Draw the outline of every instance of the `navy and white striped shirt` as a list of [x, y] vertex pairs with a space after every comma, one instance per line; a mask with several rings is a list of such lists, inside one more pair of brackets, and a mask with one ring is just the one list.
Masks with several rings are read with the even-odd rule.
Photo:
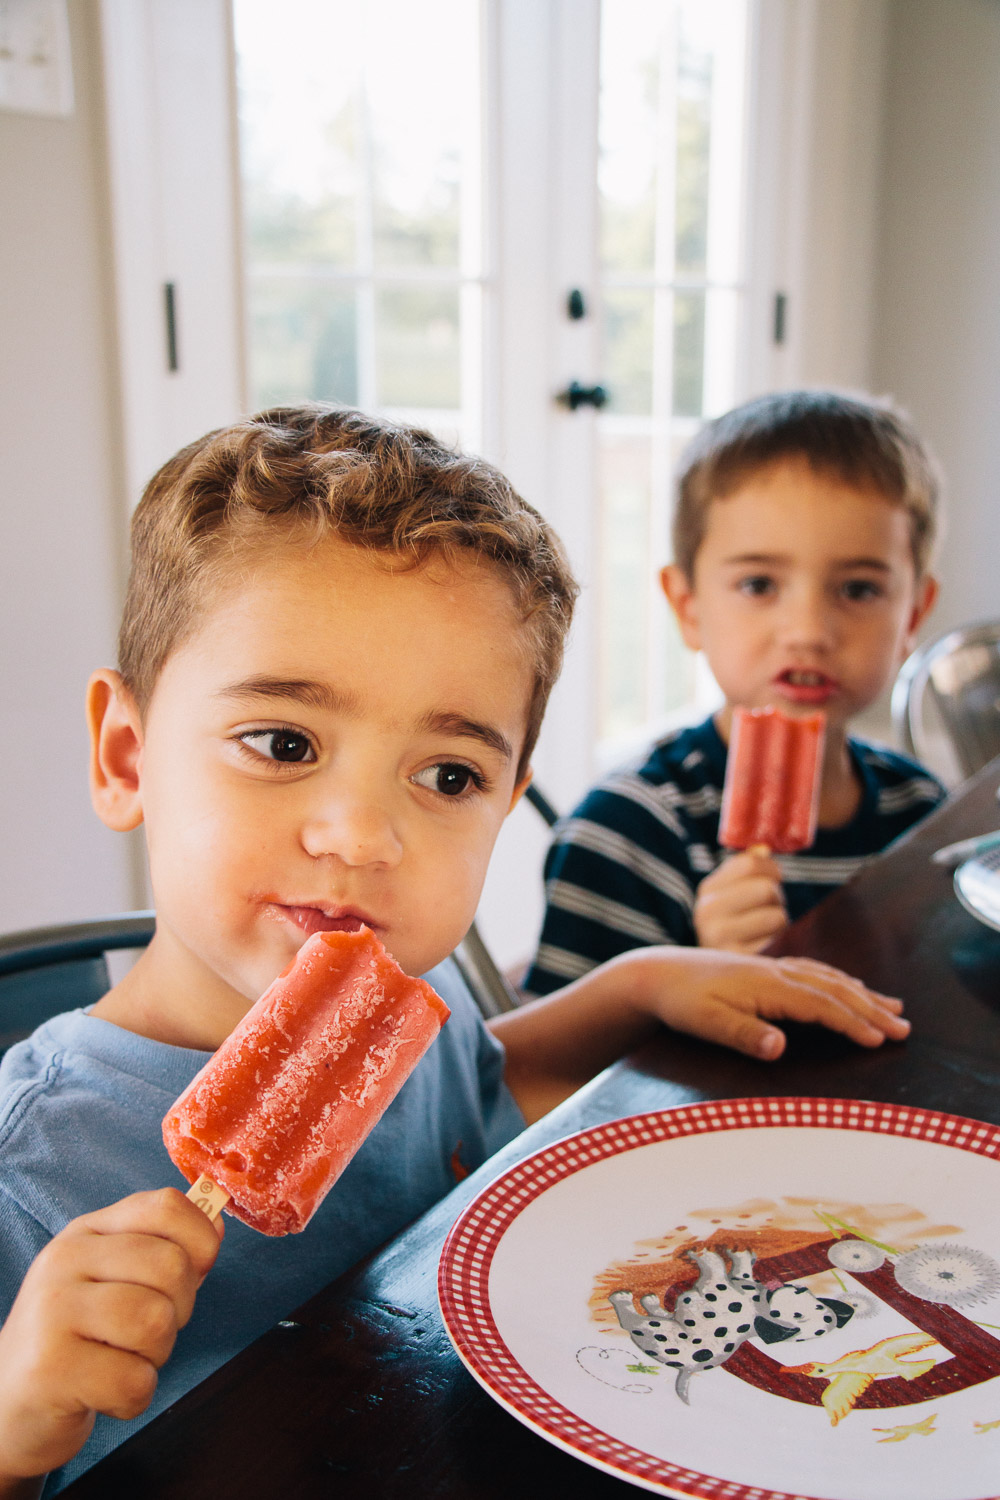
[[[727, 750], [711, 719], [675, 733], [655, 745], [642, 766], [616, 772], [590, 792], [572, 814], [558, 825], [545, 865], [547, 903], [538, 951], [523, 984], [527, 993], [548, 994], [622, 951], [654, 944], [697, 945], [692, 913], [698, 884], [727, 854], [718, 844], [719, 813]], [[820, 830], [812, 847], [798, 855], [777, 856], [789, 918], [799, 917], [937, 805], [945, 795], [943, 786], [917, 762], [887, 749], [851, 738], [848, 745], [863, 788], [857, 815], [841, 828]]]

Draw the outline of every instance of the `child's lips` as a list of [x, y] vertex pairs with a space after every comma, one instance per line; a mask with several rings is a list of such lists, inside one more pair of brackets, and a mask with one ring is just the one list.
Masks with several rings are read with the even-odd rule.
[[276, 909], [285, 917], [293, 922], [308, 936], [321, 931], [358, 931], [363, 925], [375, 930], [375, 924], [367, 915], [352, 909], [333, 909], [304, 905], [288, 905], [275, 903]]
[[805, 668], [790, 668], [780, 673], [774, 680], [775, 688], [778, 694], [789, 702], [817, 705], [825, 704], [838, 691], [839, 683], [827, 674], [817, 670]]

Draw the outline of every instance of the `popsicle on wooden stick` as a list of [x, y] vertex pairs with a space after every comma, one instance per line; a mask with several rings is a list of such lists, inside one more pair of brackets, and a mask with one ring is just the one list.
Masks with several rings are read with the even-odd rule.
[[815, 840], [825, 724], [823, 713], [793, 718], [774, 706], [757, 709], [736, 708], [733, 712], [725, 782], [721, 807], [719, 841], [724, 847], [734, 849], [758, 848], [783, 854], [808, 848]]
[[320, 932], [307, 939], [291, 966], [272, 984], [179, 1097], [163, 1121], [163, 1137], [172, 1160], [193, 1185], [188, 1195], [213, 1219], [228, 1196], [227, 1211], [268, 1236], [301, 1231], [437, 1035], [450, 1010], [426, 982], [406, 976], [367, 927], [355, 932]]

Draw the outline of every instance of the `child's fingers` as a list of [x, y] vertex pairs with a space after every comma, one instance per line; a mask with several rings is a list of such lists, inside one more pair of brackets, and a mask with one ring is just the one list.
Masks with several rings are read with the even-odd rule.
[[[762, 1010], [773, 1018], [777, 1013], [789, 1019], [822, 1024], [842, 1033], [864, 1046], [878, 1046], [888, 1037], [900, 1041], [909, 1034], [910, 1024], [858, 981], [835, 970], [811, 971], [798, 960], [779, 960], [777, 967], [788, 988], [762, 997]], [[776, 1012], [772, 1007], [775, 1000], [781, 1008]]]
[[47, 1251], [47, 1274], [92, 1285], [107, 1283], [123, 1289], [131, 1285], [168, 1298], [174, 1308], [178, 1326], [183, 1326], [190, 1317], [201, 1274], [185, 1248], [172, 1240], [149, 1234], [98, 1234], [77, 1224], [51, 1243]]
[[[112, 1307], [96, 1325], [96, 1338], [74, 1332], [71, 1325], [88, 1326], [87, 1294], [97, 1302], [140, 1289], [77, 1283], [53, 1289], [55, 1297], [18, 1298], [4, 1327], [0, 1355], [0, 1446], [4, 1469], [24, 1476], [41, 1475], [68, 1461], [89, 1437], [97, 1410], [122, 1419], [136, 1417], [149, 1406], [157, 1384], [157, 1366], [145, 1355], [110, 1345], [101, 1335], [108, 1327], [114, 1329], [121, 1312]], [[169, 1301], [161, 1297], [164, 1322], [173, 1323]]]
[[29, 1268], [0, 1335], [0, 1452], [25, 1475], [43, 1473], [66, 1461], [87, 1438], [96, 1409], [118, 1417], [133, 1417], [146, 1408], [156, 1387], [156, 1370], [169, 1358], [179, 1328], [189, 1319], [198, 1287], [217, 1256], [220, 1240], [215, 1226], [177, 1190], [169, 1189], [136, 1195], [71, 1222], [43, 1250]]
[[773, 1061], [784, 1051], [786, 1039], [782, 1031], [751, 1010], [744, 1010], [721, 998], [707, 997], [700, 1008], [696, 1024], [689, 1028], [698, 1036], [762, 1061]]
[[699, 904], [704, 912], [715, 910], [733, 915], [758, 908], [772, 908], [784, 913], [785, 907], [781, 886], [763, 877], [751, 875], [740, 880], [710, 891], [699, 888]]
[[783, 973], [820, 991], [837, 997], [846, 1005], [876, 1023], [889, 1025], [894, 1035], [906, 1035], [910, 1024], [900, 1018], [905, 1005], [901, 999], [869, 989], [862, 981], [832, 966], [806, 958], [784, 958], [776, 961]]
[[694, 924], [700, 946], [730, 951], [757, 952], [787, 926], [787, 914], [779, 892], [768, 884], [752, 880], [699, 898], [694, 911]]
[[86, 1363], [81, 1372], [79, 1389], [89, 1409], [122, 1420], [128, 1420], [138, 1416], [148, 1408], [155, 1394], [158, 1378], [158, 1367], [141, 1355], [120, 1349], [90, 1347]]
[[64, 1406], [69, 1420], [74, 1413], [100, 1412], [124, 1420], [137, 1416], [147, 1408], [154, 1396], [158, 1377], [157, 1366], [143, 1355], [106, 1344], [102, 1341], [79, 1338], [69, 1346], [62, 1369], [50, 1382], [53, 1407]]
[[67, 1319], [72, 1332], [76, 1337], [138, 1355], [158, 1369], [166, 1362], [172, 1351], [180, 1324], [175, 1303], [168, 1294], [142, 1286], [118, 1282], [86, 1282], [77, 1284], [72, 1307], [68, 1309]]
[[783, 908], [771, 906], [753, 908], [745, 912], [733, 914], [729, 920], [728, 928], [731, 941], [741, 946], [752, 944], [763, 946], [787, 926], [787, 917]]
[[786, 1038], [780, 1028], [770, 1023], [768, 1017], [779, 1016], [783, 1019], [823, 1025], [848, 1037], [860, 1045], [871, 1047], [879, 1045], [885, 1040], [885, 1034], [832, 997], [800, 987], [792, 994], [786, 994], [777, 1005], [771, 995], [756, 996], [758, 1009], [743, 1010], [741, 1006], [718, 1000], [706, 1003], [699, 1018], [698, 1034], [763, 1061], [773, 1061], [785, 1050]]
[[[176, 1329], [190, 1320], [198, 1290], [217, 1255], [220, 1242], [216, 1230], [206, 1217], [181, 1195], [167, 1189], [170, 1197], [160, 1204], [160, 1194], [138, 1195], [74, 1221], [58, 1234], [26, 1274], [26, 1285], [41, 1277], [66, 1283], [76, 1279], [91, 1285], [105, 1283], [124, 1289], [129, 1284], [169, 1299]], [[138, 1347], [125, 1342], [121, 1347]]]
[[728, 857], [702, 880], [698, 890], [719, 889], [751, 878], [762, 879], [780, 888], [780, 871], [775, 861], [770, 856], [740, 852]]
[[74, 1221], [75, 1226], [98, 1235], [114, 1236], [132, 1233], [162, 1238], [182, 1248], [199, 1277], [204, 1277], [214, 1264], [224, 1232], [221, 1216], [214, 1223], [176, 1188], [165, 1188], [134, 1194]]
[[809, 978], [810, 982], [831, 984], [846, 993], [857, 993], [891, 1011], [900, 1012], [904, 1009], [904, 1002], [898, 997], [886, 995], [871, 989], [858, 979], [833, 966], [811, 958], [799, 957], [778, 960], [781, 967], [789, 972], [800, 973]]

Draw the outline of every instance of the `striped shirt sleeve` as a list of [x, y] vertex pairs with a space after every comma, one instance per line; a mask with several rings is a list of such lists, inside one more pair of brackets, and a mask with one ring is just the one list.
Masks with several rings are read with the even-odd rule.
[[559, 826], [545, 865], [547, 906], [537, 954], [524, 983], [527, 991], [538, 996], [558, 988], [618, 954], [636, 947], [670, 943], [689, 944], [695, 942], [692, 918], [695, 885], [683, 830], [670, 805], [670, 798], [635, 776], [623, 776], [590, 794], [571, 817]]

